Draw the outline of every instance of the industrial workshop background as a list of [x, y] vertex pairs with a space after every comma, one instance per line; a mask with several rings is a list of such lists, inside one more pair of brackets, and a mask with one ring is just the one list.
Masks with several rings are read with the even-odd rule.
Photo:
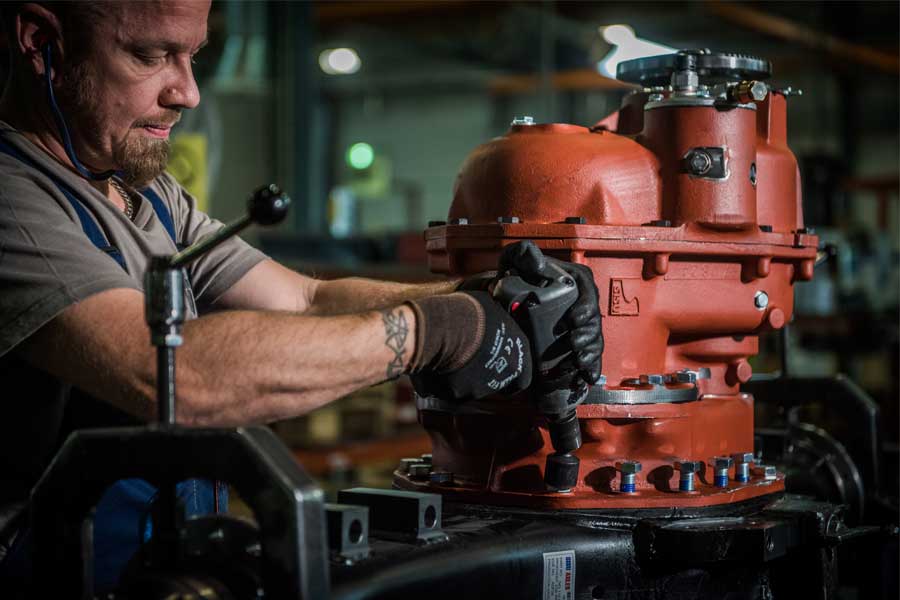
[[[213, 2], [208, 47], [198, 55], [195, 71], [203, 99], [198, 109], [186, 112], [174, 137], [170, 170], [213, 216], [225, 221], [242, 213], [246, 192], [264, 181], [278, 181], [294, 199], [293, 215], [275, 232], [253, 231], [246, 237], [286, 265], [321, 278], [354, 275], [413, 281], [437, 277], [428, 271], [423, 234], [429, 222], [446, 220], [457, 172], [472, 148], [507, 131], [513, 118], [532, 117], [535, 122], [591, 125], [615, 110], [632, 86], [614, 79], [616, 61], [698, 47], [763, 57], [774, 64], [773, 88], [789, 88], [788, 141], [801, 166], [804, 217], [831, 256], [811, 281], [796, 284], [796, 314], [785, 336], [764, 335], [752, 366], [756, 374], [788, 369], [794, 377], [846, 374], [879, 403], [892, 493], [896, 497], [898, 422], [898, 301], [900, 297], [900, 132], [898, 2], [643, 2], [431, 0], [347, 2]], [[303, 465], [329, 492], [355, 484], [389, 486], [398, 459], [430, 451], [429, 439], [419, 425], [411, 387], [403, 378], [348, 397], [301, 418], [272, 425]]]

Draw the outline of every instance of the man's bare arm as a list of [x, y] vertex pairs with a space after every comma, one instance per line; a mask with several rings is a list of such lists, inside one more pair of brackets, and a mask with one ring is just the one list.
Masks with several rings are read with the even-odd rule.
[[390, 282], [359, 278], [348, 278], [333, 280], [319, 280], [297, 273], [271, 260], [266, 260], [254, 267], [216, 301], [217, 307], [292, 311], [312, 315], [336, 315], [376, 310], [432, 295], [454, 292], [459, 283], [459, 279], [415, 284]]
[[[409, 307], [395, 307], [381, 311], [332, 317], [316, 317], [282, 312], [226, 311], [190, 321], [184, 327], [185, 344], [177, 352], [178, 422], [188, 425], [225, 426], [277, 420], [301, 414], [355, 390], [400, 375], [411, 360], [415, 337], [415, 319]], [[155, 354], [143, 316], [143, 295], [132, 289], [109, 290], [68, 308], [16, 350], [30, 363], [126, 411], [148, 420], [155, 416]]]

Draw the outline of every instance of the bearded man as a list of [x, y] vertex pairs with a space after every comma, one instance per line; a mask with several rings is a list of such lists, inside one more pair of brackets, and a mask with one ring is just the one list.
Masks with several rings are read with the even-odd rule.
[[[10, 74], [0, 104], [0, 379], [4, 386], [0, 440], [0, 587], [7, 598], [29, 573], [28, 494], [67, 435], [76, 428], [131, 424], [155, 418], [155, 360], [143, 313], [142, 276], [151, 255], [171, 254], [221, 226], [197, 208], [194, 199], [165, 172], [169, 134], [183, 112], [201, 101], [192, 72], [192, 58], [206, 43], [209, 1], [8, 3], [2, 9], [10, 53]], [[527, 354], [528, 342], [515, 322], [483, 291], [457, 292], [459, 281], [412, 285], [357, 279], [318, 281], [287, 269], [235, 237], [189, 267], [188, 316], [178, 360], [178, 423], [187, 426], [235, 426], [294, 417], [360, 388], [411, 372], [423, 388], [457, 398], [477, 398], [493, 393], [497, 376], [510, 382], [504, 393], [525, 389], [531, 380], [531, 356], [510, 357], [510, 371], [498, 375], [486, 367], [484, 358], [501, 332], [518, 342], [508, 345]], [[126, 480], [112, 486], [98, 505], [95, 520], [95, 590], [112, 589], [127, 561], [153, 531], [147, 517], [155, 490], [142, 480]], [[580, 284], [581, 297], [569, 314], [574, 371], [587, 384], [597, 380], [602, 343], [595, 287], [587, 269], [566, 264]], [[179, 486], [189, 516], [224, 508], [223, 490], [205, 481]], [[535, 256], [534, 246], [519, 246], [504, 255], [506, 263], [527, 271]]]

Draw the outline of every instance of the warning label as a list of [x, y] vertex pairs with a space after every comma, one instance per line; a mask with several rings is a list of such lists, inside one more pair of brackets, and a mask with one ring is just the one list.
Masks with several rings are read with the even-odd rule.
[[574, 600], [575, 575], [575, 555], [574, 550], [543, 553], [544, 568], [543, 577], [543, 600]]

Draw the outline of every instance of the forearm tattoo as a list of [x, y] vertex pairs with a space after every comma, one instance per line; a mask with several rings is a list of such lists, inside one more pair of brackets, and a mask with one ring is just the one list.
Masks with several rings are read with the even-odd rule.
[[386, 336], [385, 340], [385, 344], [395, 355], [393, 359], [387, 365], [386, 374], [387, 380], [395, 379], [403, 373], [404, 369], [404, 362], [403, 357], [405, 344], [409, 331], [408, 325], [403, 311], [400, 308], [395, 311], [387, 310], [381, 311]]

